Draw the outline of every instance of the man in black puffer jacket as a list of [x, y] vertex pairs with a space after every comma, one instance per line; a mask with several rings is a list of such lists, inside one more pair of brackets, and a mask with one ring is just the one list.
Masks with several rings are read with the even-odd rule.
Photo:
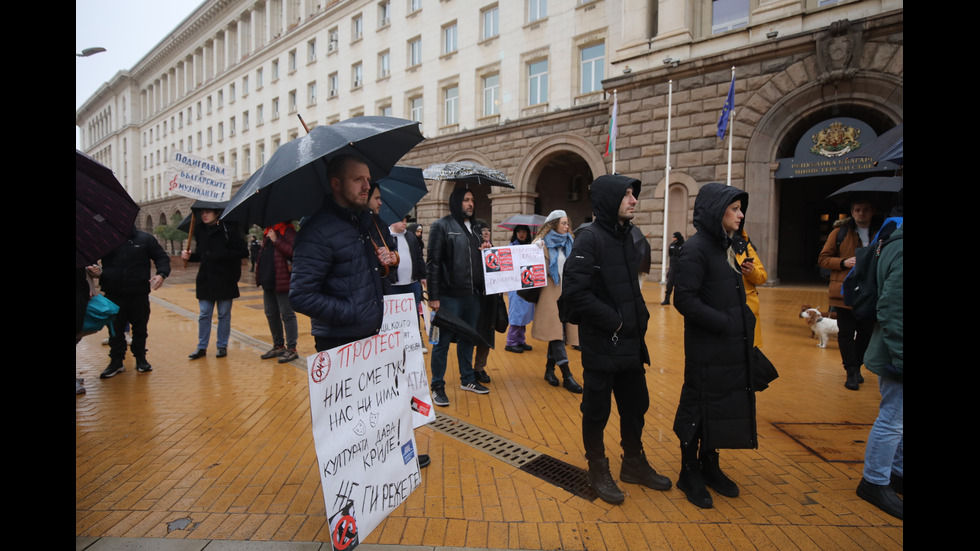
[[638, 272], [640, 257], [632, 237], [632, 220], [640, 189], [640, 180], [619, 175], [605, 175], [596, 179], [589, 188], [595, 222], [580, 233], [564, 266], [562, 300], [570, 316], [569, 321], [578, 324], [584, 374], [583, 412], [583, 435], [590, 482], [602, 500], [615, 504], [622, 503], [625, 497], [612, 478], [603, 442], [603, 432], [611, 411], [611, 398], [614, 393], [621, 418], [621, 434], [624, 453], [620, 477], [623, 482], [641, 484], [657, 490], [668, 490], [671, 486], [670, 480], [650, 467], [643, 451], [641, 437], [649, 401], [644, 365], [651, 362], [644, 338], [649, 316], [639, 285]]
[[384, 247], [375, 252], [369, 232], [373, 225], [373, 218], [367, 207], [371, 177], [369, 167], [357, 157], [338, 156], [329, 163], [328, 174], [332, 195], [325, 200], [323, 208], [302, 225], [295, 241], [289, 293], [290, 301], [295, 311], [308, 315], [312, 320], [312, 332], [317, 353], [376, 334], [381, 328], [383, 313], [383, 295], [380, 270], [380, 255], [389, 254]]
[[[106, 297], [120, 307], [113, 325], [114, 333], [110, 338], [110, 363], [99, 378], [110, 378], [125, 370], [123, 364], [126, 352], [125, 327], [130, 324], [132, 337], [131, 350], [136, 360], [136, 367], [139, 372], [147, 372], [153, 369], [146, 359], [147, 330], [150, 313], [149, 293], [159, 288], [171, 270], [169, 257], [157, 240], [150, 234], [134, 227], [128, 240], [102, 258], [102, 272], [100, 278], [100, 286]], [[155, 265], [156, 272], [151, 278], [150, 261]]]

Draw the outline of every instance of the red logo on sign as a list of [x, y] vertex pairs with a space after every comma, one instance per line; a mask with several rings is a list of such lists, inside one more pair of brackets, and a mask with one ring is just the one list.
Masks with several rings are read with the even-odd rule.
[[331, 364], [329, 354], [325, 351], [318, 354], [311, 369], [311, 377], [314, 383], [318, 383], [324, 380], [330, 372]]
[[342, 551], [348, 548], [357, 538], [357, 532], [356, 523], [353, 517], [349, 515], [344, 515], [338, 522], [335, 527], [332, 534], [332, 542], [335, 548]]

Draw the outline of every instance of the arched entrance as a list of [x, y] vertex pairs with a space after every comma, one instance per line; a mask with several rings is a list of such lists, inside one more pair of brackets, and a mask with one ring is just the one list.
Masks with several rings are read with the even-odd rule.
[[901, 76], [879, 73], [870, 73], [847, 80], [827, 83], [812, 80], [772, 103], [759, 92], [745, 102], [759, 101], [769, 106], [755, 126], [746, 151], [745, 174], [745, 189], [750, 193], [750, 207], [746, 224], [746, 229], [769, 273], [769, 283], [787, 282], [820, 282], [820, 274], [816, 262], [824, 226], [838, 213], [825, 197], [845, 184], [874, 175], [865, 173], [807, 178], [795, 178], [790, 181], [776, 180], [777, 160], [792, 156], [794, 147], [808, 129], [821, 120], [837, 116], [851, 117], [864, 121], [880, 134], [903, 120], [903, 85]]

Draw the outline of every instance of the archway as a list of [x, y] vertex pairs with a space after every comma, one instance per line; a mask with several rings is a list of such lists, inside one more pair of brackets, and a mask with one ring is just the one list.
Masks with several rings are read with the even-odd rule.
[[903, 120], [903, 85], [901, 76], [874, 73], [826, 84], [813, 80], [772, 102], [759, 90], [745, 104], [756, 102], [769, 106], [754, 127], [746, 152], [745, 175], [745, 189], [750, 193], [750, 207], [746, 221], [746, 229], [756, 247], [769, 274], [769, 283], [779, 283], [785, 275], [788, 281], [817, 282], [820, 278], [816, 263], [819, 248], [814, 252], [815, 243], [820, 243], [822, 210], [830, 218], [828, 203], [823, 199], [844, 184], [868, 177], [870, 172], [841, 176], [807, 178], [784, 181], [775, 179], [776, 159], [792, 156], [793, 149], [806, 130], [821, 120], [837, 116], [858, 118], [869, 124], [879, 134]]

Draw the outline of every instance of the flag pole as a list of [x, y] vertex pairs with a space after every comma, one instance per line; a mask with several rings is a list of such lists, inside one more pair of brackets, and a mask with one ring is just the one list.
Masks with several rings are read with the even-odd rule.
[[666, 157], [665, 180], [664, 199], [663, 222], [662, 250], [661, 273], [661, 284], [665, 283], [666, 281], [668, 250], [668, 234], [669, 230], [668, 225], [669, 201], [670, 171], [671, 171], [670, 160], [671, 129], [672, 117], [672, 80], [669, 80], [668, 101], [667, 134]]
[[[613, 124], [610, 132], [611, 134], [619, 132], [615, 126], [617, 123], [616, 118], [618, 114], [618, 103], [617, 90], [614, 89], [614, 105]], [[616, 174], [616, 136], [611, 136], [612, 144], [612, 173]]]
[[[732, 155], [733, 126], [734, 116], [734, 105], [732, 105], [729, 114], [728, 130], [729, 134], [728, 154], [727, 177], [727, 185], [731, 187], [731, 177]], [[732, 74], [732, 86], [734, 86], [735, 70], [734, 65], [731, 70]]]

